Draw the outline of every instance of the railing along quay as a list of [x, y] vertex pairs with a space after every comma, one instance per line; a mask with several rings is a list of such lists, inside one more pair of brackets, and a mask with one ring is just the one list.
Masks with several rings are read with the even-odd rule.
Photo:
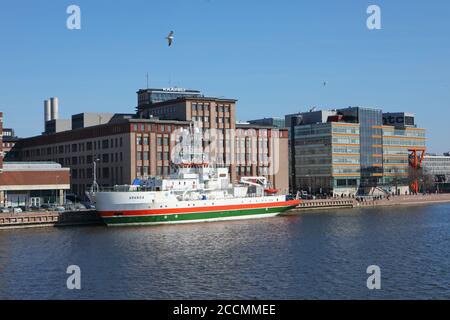
[[352, 208], [356, 206], [356, 203], [354, 199], [320, 199], [316, 200], [304, 200], [295, 208], [287, 212], [287, 214], [291, 213], [295, 213], [296, 211], [300, 211], [313, 209], [317, 209], [340, 208]]

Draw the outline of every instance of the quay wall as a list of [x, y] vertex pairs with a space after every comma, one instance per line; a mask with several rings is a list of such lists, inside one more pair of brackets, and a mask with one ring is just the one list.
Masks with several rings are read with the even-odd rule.
[[94, 210], [82, 210], [80, 211], [54, 212], [37, 212], [15, 213], [0, 213], [0, 229], [23, 228], [52, 226], [53, 227], [59, 227], [81, 225], [94, 225], [103, 223], [97, 212]]

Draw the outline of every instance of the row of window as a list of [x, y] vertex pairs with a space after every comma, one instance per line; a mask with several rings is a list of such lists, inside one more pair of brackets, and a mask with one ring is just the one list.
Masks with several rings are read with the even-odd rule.
[[333, 134], [334, 133], [341, 134], [359, 134], [360, 132], [359, 127], [345, 126], [334, 126], [332, 129]]
[[162, 124], [157, 125], [155, 124], [146, 124], [142, 123], [140, 124], [133, 124], [133, 131], [136, 132], [156, 132], [154, 131], [161, 132], [167, 132], [169, 133], [175, 130], [175, 126]]
[[415, 137], [419, 137], [424, 138], [425, 136], [425, 131], [423, 130], [388, 130], [384, 129], [383, 131], [383, 135], [386, 136], [396, 136]]
[[118, 163], [123, 161], [123, 152], [118, 152], [114, 153], [106, 153], [99, 155], [75, 156], [56, 159], [53, 160], [64, 166], [74, 166], [79, 165], [92, 164], [94, 160], [99, 160], [103, 163], [114, 163], [114, 162]]
[[43, 148], [29, 150], [25, 150], [24, 153], [25, 157], [34, 157], [47, 156], [51, 155], [73, 153], [105, 149], [123, 147], [123, 141], [122, 137], [119, 138], [114, 138], [99, 140], [84, 142], [68, 144]]
[[[136, 169], [136, 176], [139, 177], [148, 177], [150, 174], [149, 167], [147, 166], [137, 166]], [[169, 166], [157, 166], [156, 169], [156, 175], [159, 176], [167, 176], [169, 175], [171, 171]]]
[[357, 137], [333, 137], [332, 140], [333, 144], [358, 144], [360, 143], [360, 139]]
[[425, 140], [413, 140], [401, 139], [389, 138], [385, 138], [383, 139], [383, 143], [384, 145], [395, 146], [425, 146]]

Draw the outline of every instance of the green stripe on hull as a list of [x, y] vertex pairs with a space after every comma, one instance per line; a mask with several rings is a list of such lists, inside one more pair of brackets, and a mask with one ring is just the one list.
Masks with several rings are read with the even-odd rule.
[[217, 211], [194, 213], [179, 214], [157, 215], [133, 216], [127, 216], [105, 217], [103, 219], [107, 225], [139, 224], [155, 224], [175, 222], [182, 222], [211, 219], [230, 218], [242, 216], [254, 216], [273, 213], [281, 213], [293, 207], [286, 207], [260, 208], [228, 211]]

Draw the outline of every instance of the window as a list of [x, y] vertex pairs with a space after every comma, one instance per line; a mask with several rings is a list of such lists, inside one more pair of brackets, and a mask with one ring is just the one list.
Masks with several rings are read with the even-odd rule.
[[136, 144], [138, 145], [142, 145], [142, 136], [138, 135], [137, 137], [136, 135]]
[[150, 137], [146, 136], [144, 138], [144, 145], [149, 145], [149, 138]]
[[107, 167], [102, 169], [102, 174], [103, 178], [107, 179], [108, 177], [109, 179], [109, 168]]
[[141, 159], [142, 161], [142, 152], [137, 152], [136, 156], [136, 160], [140, 161]]
[[92, 151], [92, 142], [87, 142], [86, 146], [86, 150], [90, 151], [91, 149]]
[[103, 140], [102, 143], [102, 148], [105, 149], [109, 148], [109, 142], [106, 138], [106, 140]]
[[109, 161], [109, 154], [103, 154], [102, 157], [102, 162], [104, 163], [108, 163]]

